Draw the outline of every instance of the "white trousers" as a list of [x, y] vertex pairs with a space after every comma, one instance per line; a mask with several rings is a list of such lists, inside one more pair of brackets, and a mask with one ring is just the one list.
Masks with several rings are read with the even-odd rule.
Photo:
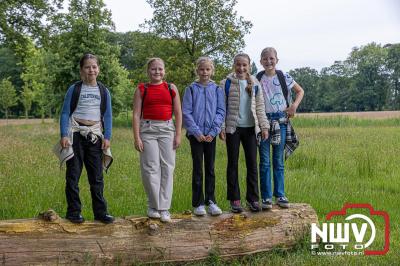
[[140, 136], [143, 143], [144, 149], [140, 154], [141, 172], [142, 180], [148, 199], [148, 207], [158, 210], [169, 210], [171, 205], [173, 186], [173, 174], [175, 166], [175, 151], [173, 148], [173, 142], [175, 134], [175, 128], [172, 120], [166, 121], [142, 120], [140, 123]]

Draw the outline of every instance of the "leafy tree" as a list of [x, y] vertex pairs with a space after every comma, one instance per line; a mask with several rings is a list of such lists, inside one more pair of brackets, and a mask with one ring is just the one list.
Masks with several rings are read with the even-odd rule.
[[189, 62], [193, 64], [198, 57], [202, 55], [207, 55], [219, 60], [224, 63], [229, 64], [233, 55], [244, 46], [244, 35], [247, 34], [252, 26], [251, 22], [243, 19], [243, 17], [238, 17], [234, 7], [238, 1], [235, 0], [146, 0], [154, 10], [152, 19], [145, 22], [145, 26], [159, 36], [178, 41], [182, 46]]
[[51, 116], [54, 105], [53, 94], [52, 90], [53, 76], [50, 71], [51, 67], [54, 63], [54, 57], [51, 53], [47, 52], [42, 48], [35, 48], [33, 42], [30, 42], [27, 46], [27, 50], [25, 59], [23, 62], [24, 71], [21, 76], [24, 83], [21, 103], [23, 103], [25, 111], [25, 116], [27, 117], [33, 100], [38, 104], [40, 116], [44, 119], [46, 112]]
[[318, 100], [319, 92], [318, 94], [319, 75], [317, 70], [308, 67], [300, 68], [292, 70], [288, 73], [294, 78], [297, 83], [301, 85], [305, 92], [305, 96], [298, 110], [300, 112], [312, 112], [317, 110], [318, 103], [319, 99]]
[[25, 119], [28, 119], [30, 110], [31, 110], [34, 96], [33, 91], [28, 87], [30, 86], [23, 86], [23, 90], [21, 94], [20, 101], [23, 104], [24, 108], [25, 115]]
[[258, 71], [257, 67], [254, 61], [253, 61], [251, 65], [251, 75], [256, 75]]
[[13, 50], [6, 46], [4, 46], [0, 48], [0, 80], [1, 80], [7, 77], [10, 77], [10, 81], [16, 86], [17, 91], [22, 85], [22, 81], [20, 77], [22, 70], [20, 65], [18, 65], [19, 61], [18, 60], [14, 54]]
[[109, 32], [114, 30], [114, 25], [111, 19], [111, 12], [105, 8], [105, 3], [101, 0], [71, 0], [67, 14], [59, 14], [54, 20], [59, 32], [53, 39], [52, 46], [52, 50], [56, 51], [59, 59], [57, 63], [62, 66], [54, 73], [56, 82], [54, 84], [56, 99], [60, 110], [67, 86], [80, 79], [79, 74], [79, 60], [84, 53], [92, 53], [98, 56], [100, 67], [100, 74], [98, 79], [103, 82], [108, 86], [113, 97], [113, 110], [116, 115], [123, 106], [119, 98], [122, 94], [121, 90], [129, 83], [126, 70], [118, 63], [119, 51], [119, 46], [111, 44], [107, 42], [107, 36], [109, 36]]
[[47, 42], [47, 37], [48, 37], [51, 25], [51, 18], [62, 6], [63, 0], [4, 0], [0, 2], [0, 26], [0, 40], [4, 41], [17, 53], [19, 57], [23, 58], [25, 54], [25, 45], [29, 43], [29, 38], [44, 44]]
[[385, 61], [387, 57], [387, 50], [383, 49], [381, 46], [374, 43], [369, 44], [359, 48], [355, 47], [346, 61], [351, 65], [355, 72], [354, 79], [355, 81], [355, 85], [360, 102], [357, 107], [357, 111], [365, 111], [382, 110], [385, 106], [387, 100], [388, 90], [388, 74], [385, 68]]
[[387, 67], [390, 77], [390, 89], [388, 97], [389, 105], [394, 109], [400, 110], [400, 43], [396, 44], [390, 44], [383, 47], [388, 50], [386, 63]]
[[8, 119], [8, 112], [9, 108], [16, 105], [18, 100], [18, 99], [15, 88], [9, 79], [10, 78], [5, 78], [7, 79], [3, 79], [0, 83], [0, 108], [4, 111], [6, 119]]

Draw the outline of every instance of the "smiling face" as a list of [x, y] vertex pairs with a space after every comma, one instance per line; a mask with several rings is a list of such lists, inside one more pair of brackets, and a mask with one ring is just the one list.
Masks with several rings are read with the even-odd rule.
[[234, 61], [234, 70], [236, 74], [237, 78], [241, 79], [245, 79], [250, 70], [250, 63], [248, 58], [244, 56], [237, 56]]
[[147, 73], [148, 71], [148, 75], [152, 84], [158, 84], [162, 82], [165, 75], [165, 71], [164, 64], [161, 60], [156, 59], [149, 63]]
[[261, 60], [260, 58], [260, 63], [263, 67], [267, 73], [274, 74], [276, 65], [278, 63], [278, 59], [276, 54], [277, 53], [272, 50], [266, 50], [262, 55]]
[[94, 58], [89, 58], [84, 61], [83, 65], [80, 69], [80, 75], [83, 82], [90, 85], [96, 85], [96, 80], [99, 73], [100, 69], [98, 65], [97, 60]]

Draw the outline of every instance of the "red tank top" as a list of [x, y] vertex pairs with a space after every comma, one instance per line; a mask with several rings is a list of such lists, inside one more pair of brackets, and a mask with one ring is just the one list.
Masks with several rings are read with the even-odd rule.
[[[163, 82], [163, 83], [155, 85], [151, 84], [147, 84], [147, 90], [145, 98], [143, 104], [143, 109], [142, 111], [143, 115], [143, 119], [157, 120], [161, 120], [166, 121], [172, 119], [173, 106], [170, 91], [169, 91], [167, 82]], [[140, 83], [138, 87], [140, 91], [142, 99], [144, 94], [144, 83]], [[172, 98], [174, 98], [176, 94], [174, 90], [171, 87], [172, 93]]]

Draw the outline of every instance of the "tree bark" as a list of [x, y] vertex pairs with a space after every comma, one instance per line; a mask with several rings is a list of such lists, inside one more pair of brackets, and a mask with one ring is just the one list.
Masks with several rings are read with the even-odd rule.
[[223, 257], [233, 257], [276, 249], [288, 249], [294, 246], [298, 240], [303, 238], [309, 234], [311, 223], [318, 222], [317, 215], [310, 205], [304, 204], [291, 204], [290, 209], [281, 209], [275, 206], [271, 211], [237, 214], [225, 213], [217, 217], [206, 216], [202, 217], [196, 217], [189, 214], [173, 215], [173, 222], [165, 225], [157, 220], [151, 220], [146, 217], [137, 217], [133, 216], [116, 219], [113, 224], [105, 225], [98, 222], [87, 221], [79, 225], [73, 224], [56, 216], [30, 219], [8, 220], [0, 221], [0, 265], [20, 265], [90, 264], [130, 264], [152, 262], [177, 262], [199, 260], [204, 259], [213, 254]]

